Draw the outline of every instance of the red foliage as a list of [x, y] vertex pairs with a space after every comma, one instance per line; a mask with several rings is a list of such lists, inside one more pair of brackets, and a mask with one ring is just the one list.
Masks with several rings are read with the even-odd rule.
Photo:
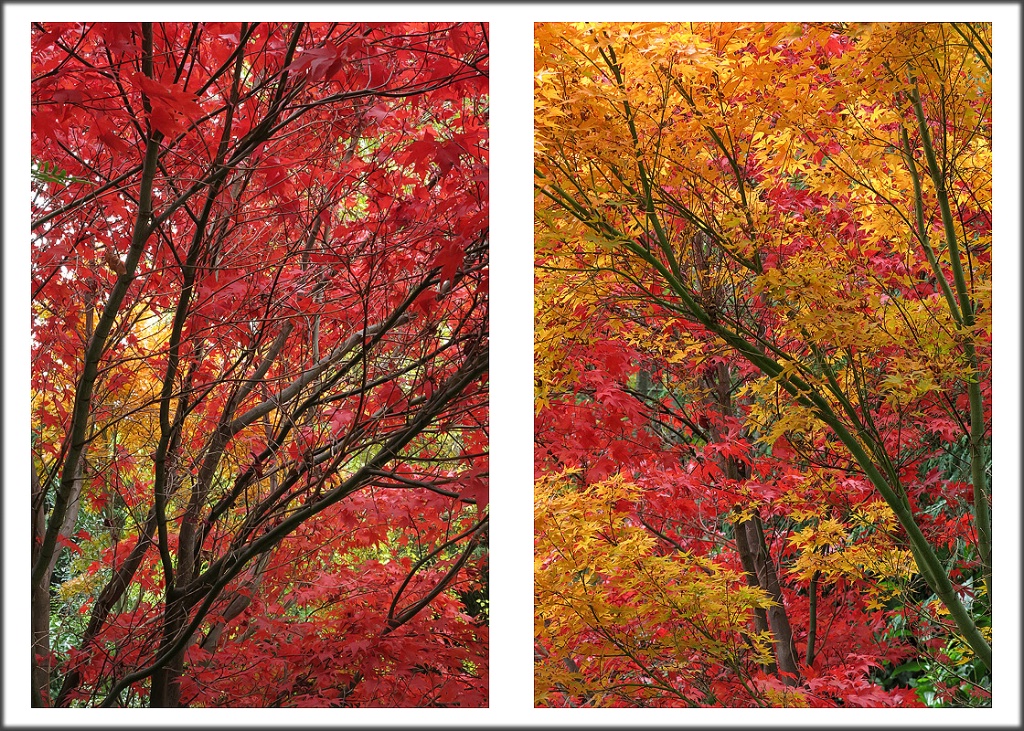
[[[33, 555], [39, 586], [49, 584], [49, 555], [64, 546], [98, 560], [62, 569], [63, 596], [82, 597], [92, 623], [63, 626], [73, 649], [56, 657], [38, 686], [46, 703], [235, 706], [481, 706], [487, 702], [487, 627], [465, 597], [486, 591], [487, 369], [487, 33], [481, 24], [46, 23], [33, 25], [33, 435], [43, 510]], [[91, 526], [70, 542], [62, 521]]]

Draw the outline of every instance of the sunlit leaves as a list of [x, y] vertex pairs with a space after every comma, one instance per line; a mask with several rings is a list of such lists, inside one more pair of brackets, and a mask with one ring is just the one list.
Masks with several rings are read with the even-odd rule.
[[[482, 24], [232, 24], [34, 24], [33, 61], [33, 450], [41, 485], [36, 532], [56, 533], [55, 546], [78, 557], [60, 565], [64, 600], [82, 603], [82, 619], [53, 618], [62, 643], [36, 704], [307, 706], [483, 705], [486, 698], [486, 623], [470, 617], [461, 595], [486, 595], [487, 457], [487, 40]], [[179, 654], [165, 676], [160, 655]], [[86, 436], [71, 438], [72, 423]]]
[[[708, 696], [682, 680], [651, 704], [687, 701], [743, 705], [901, 705], [916, 702], [906, 690], [873, 686], [885, 663], [918, 651], [885, 625], [909, 612], [916, 637], [969, 636], [974, 648], [985, 650], [985, 593], [977, 589], [987, 509], [984, 451], [988, 436], [991, 289], [990, 32], [985, 24], [723, 23], [539, 23], [535, 35], [536, 295], [537, 465], [541, 480], [568, 473], [579, 496], [618, 478], [635, 487], [636, 494], [614, 506], [616, 517], [654, 537], [653, 550], [707, 556], [737, 567], [735, 525], [762, 520], [767, 550], [784, 573], [781, 591], [798, 650], [806, 659], [799, 693], [769, 673], [768, 681], [733, 666], [744, 686]], [[542, 703], [630, 703], [592, 690], [623, 678], [594, 665], [539, 691]], [[940, 454], [961, 452], [969, 436], [972, 495], [952, 503], [965, 468], [933, 470]], [[922, 586], [934, 587], [951, 613], [941, 619], [922, 612]], [[822, 611], [847, 629], [849, 645], [821, 635]], [[648, 684], [651, 674], [638, 662], [629, 668], [637, 685]], [[959, 537], [949, 542], [938, 525]]]

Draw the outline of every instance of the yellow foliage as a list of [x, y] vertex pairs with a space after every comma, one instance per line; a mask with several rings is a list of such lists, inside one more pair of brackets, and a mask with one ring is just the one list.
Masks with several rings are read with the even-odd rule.
[[[667, 210], [687, 209], [718, 235], [719, 244], [733, 255], [755, 258], [798, 239], [808, 242], [779, 264], [755, 271], [737, 266], [704, 280], [686, 244], [690, 231], [658, 215], [676, 261], [665, 261], [673, 279], [699, 297], [707, 285], [736, 293], [748, 310], [779, 323], [772, 335], [773, 346], [787, 353], [781, 378], [801, 377], [842, 416], [844, 400], [859, 407], [858, 380], [904, 412], [933, 393], [976, 377], [964, 356], [966, 341], [982, 347], [989, 339], [991, 266], [977, 257], [970, 262], [972, 295], [980, 322], [976, 329], [957, 327], [943, 297], [910, 298], [903, 295], [931, 277], [913, 219], [913, 187], [902, 149], [900, 130], [916, 126], [906, 99], [910, 89], [943, 90], [944, 118], [954, 119], [946, 144], [956, 151], [957, 185], [949, 186], [953, 204], [991, 212], [991, 143], [976, 105], [986, 98], [991, 81], [982, 60], [947, 24], [623, 23], [540, 23], [535, 35], [538, 218], [537, 261], [552, 264], [551, 275], [538, 277], [538, 400], [542, 407], [550, 391], [575, 378], [566, 357], [575, 338], [568, 313], [550, 294], [570, 292], [587, 306], [626, 278], [649, 285], [655, 272], [623, 249], [625, 241], [657, 238], [642, 194], [646, 189]], [[789, 431], [810, 433], [817, 415], [787, 395], [785, 414], [755, 408], [751, 418], [768, 445]], [[782, 214], [771, 197], [773, 185], [793, 182], [816, 195], [814, 209]], [[826, 46], [836, 33], [848, 35], [857, 50], [827, 59], [834, 84], [811, 82], [822, 71], [813, 48]], [[877, 376], [853, 355], [895, 346], [903, 351]], [[941, 260], [948, 259], [935, 213], [929, 241]], [[975, 252], [990, 249], [990, 235], [960, 231]], [[935, 193], [929, 175], [920, 174], [926, 211], [935, 211]], [[546, 198], [559, 192], [574, 202], [580, 221]], [[758, 167], [770, 175], [759, 183], [736, 175], [741, 167]], [[848, 216], [861, 238], [838, 234], [836, 221]], [[686, 342], [665, 357], [671, 365], [686, 361]], [[755, 397], [776, 402], [779, 392], [764, 382]], [[866, 259], [880, 256], [892, 270], [885, 275]], [[735, 156], [736, 169], [722, 161], [725, 151]], [[663, 356], [667, 342], [650, 343]], [[554, 271], [568, 261], [574, 272]]]
[[882, 609], [886, 601], [901, 594], [918, 571], [911, 551], [894, 547], [890, 535], [897, 525], [896, 516], [884, 501], [872, 501], [857, 508], [845, 523], [834, 518], [826, 518], [793, 533], [788, 540], [801, 552], [790, 568], [790, 574], [802, 580], [808, 580], [817, 574], [820, 580], [827, 583], [840, 577], [861, 582], [865, 587], [865, 604], [868, 610]]
[[57, 596], [62, 600], [67, 600], [91, 593], [104, 583], [105, 579], [104, 575], [100, 573], [82, 573], [62, 583], [56, 590]]
[[535, 632], [538, 640], [550, 649], [550, 656], [537, 663], [537, 703], [554, 687], [576, 694], [602, 692], [600, 687], [582, 688], [582, 675], [568, 671], [563, 661], [567, 656], [584, 665], [625, 658], [660, 677], [700, 670], [693, 663], [696, 654], [702, 664], [736, 665], [742, 658], [766, 665], [772, 661], [770, 638], [747, 631], [752, 609], [773, 604], [763, 591], [747, 586], [739, 574], [718, 565], [710, 558], [681, 553], [657, 555], [654, 536], [615, 507], [618, 502], [638, 499], [637, 488], [619, 476], [580, 490], [566, 474], [539, 477], [535, 489]]

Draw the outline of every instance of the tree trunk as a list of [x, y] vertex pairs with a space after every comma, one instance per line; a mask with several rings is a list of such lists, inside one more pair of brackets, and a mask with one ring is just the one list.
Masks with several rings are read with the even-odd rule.
[[[46, 707], [49, 696], [49, 617], [50, 613], [49, 596], [49, 580], [45, 582], [33, 585], [31, 599], [32, 675], [32, 707]], [[32, 534], [31, 559], [34, 565], [37, 559], [45, 530], [45, 515], [43, 494], [34, 461], [31, 470], [32, 514]]]
[[[785, 607], [778, 576], [768, 550], [759, 514], [755, 511], [752, 518], [735, 523], [735, 533], [738, 553], [745, 572], [748, 585], [758, 587], [767, 593], [775, 604], [767, 609], [755, 609], [754, 619], [755, 629], [759, 632], [771, 630], [775, 650], [776, 666], [768, 672], [778, 672], [786, 685], [796, 685], [801, 681], [791, 627]], [[733, 415], [731, 378], [727, 364], [720, 362], [715, 370], [707, 376], [708, 383], [714, 388], [716, 401], [723, 414]], [[732, 457], [726, 457], [724, 467], [725, 476], [729, 479], [740, 480], [748, 477], [745, 466]]]
[[[179, 708], [180, 696], [180, 678], [182, 673], [185, 650], [185, 645], [153, 673], [151, 681], [150, 708]], [[164, 627], [162, 640], [157, 654], [162, 655], [175, 643], [188, 621], [188, 614], [183, 597], [176, 600], [168, 600], [164, 616]]]
[[[58, 548], [53, 551], [45, 570], [37, 583], [32, 585], [31, 609], [33, 705], [48, 706], [50, 671], [48, 658], [50, 653], [49, 634], [51, 579], [62, 549]], [[68, 496], [68, 505], [57, 534], [60, 541], [68, 541], [74, 530], [80, 510], [80, 500], [83, 484], [83, 473], [84, 455], [81, 455], [76, 466], [71, 490]], [[32, 469], [33, 519], [33, 540], [31, 557], [34, 565], [38, 558], [46, 528], [45, 497], [34, 463]]]
[[[746, 523], [737, 523], [734, 528], [737, 547], [748, 585], [755, 588], [761, 588], [752, 552], [747, 538]], [[759, 633], [766, 633], [770, 631], [766, 609], [758, 606], [754, 611], [754, 623], [755, 631]], [[777, 674], [777, 664], [773, 663], [765, 669], [769, 674]]]
[[797, 685], [802, 681], [797, 664], [797, 655], [790, 625], [776, 571], [767, 548], [760, 517], [755, 511], [754, 516], [749, 520], [739, 524], [738, 528], [746, 532], [759, 584], [769, 595], [775, 603], [767, 611], [768, 620], [773, 634], [778, 668], [782, 675], [783, 682], [789, 685]]

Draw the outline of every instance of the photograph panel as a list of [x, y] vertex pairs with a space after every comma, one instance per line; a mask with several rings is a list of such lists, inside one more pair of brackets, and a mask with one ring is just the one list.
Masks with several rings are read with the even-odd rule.
[[892, 707], [989, 707], [992, 688], [992, 23], [588, 23], [546, 22], [535, 25], [536, 423], [535, 484], [535, 702], [538, 707]]
[[38, 707], [337, 708], [486, 707], [488, 703], [488, 148], [488, 27], [480, 22], [45, 22], [31, 23], [31, 263], [32, 705]]

